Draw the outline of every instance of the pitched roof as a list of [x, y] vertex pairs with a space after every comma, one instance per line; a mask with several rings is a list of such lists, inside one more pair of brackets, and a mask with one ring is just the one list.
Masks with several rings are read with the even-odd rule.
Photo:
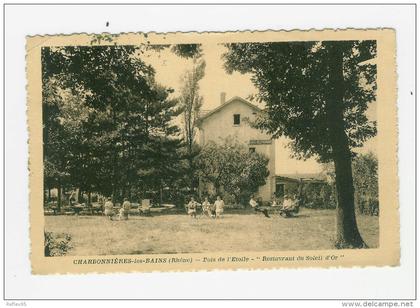
[[215, 113], [216, 113], [228, 105], [235, 101], [240, 101], [245, 104], [254, 109], [258, 111], [261, 111], [261, 109], [255, 105], [244, 99], [240, 97], [236, 96], [234, 96], [223, 104], [210, 111], [205, 113], [204, 115], [199, 118], [199, 122], [201, 122], [203, 121]]

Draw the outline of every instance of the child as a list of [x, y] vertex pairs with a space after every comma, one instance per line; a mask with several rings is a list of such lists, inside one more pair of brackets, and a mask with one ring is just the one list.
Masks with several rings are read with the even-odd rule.
[[105, 203], [104, 208], [104, 215], [108, 217], [111, 221], [112, 219], [113, 214], [114, 216], [113, 204], [110, 197], [109, 197]]
[[214, 204], [215, 208], [215, 218], [220, 218], [224, 210], [224, 205], [225, 205], [223, 200], [222, 200], [220, 196], [217, 196], [217, 198]]
[[210, 218], [212, 214], [211, 213], [211, 205], [209, 201], [208, 202], [208, 197], [205, 197], [204, 202], [202, 204], [202, 215], [203, 215], [207, 214]]
[[194, 199], [194, 197], [191, 197], [191, 199], [187, 206], [187, 212], [191, 217], [192, 218], [196, 218], [196, 213], [197, 203]]
[[276, 194], [274, 193], [272, 197], [272, 199], [271, 206], [274, 207], [278, 206], [279, 205], [278, 202]]
[[215, 203], [210, 203], [209, 210], [210, 215], [212, 218], [216, 218], [216, 208]]
[[121, 208], [119, 212], [119, 219], [122, 220], [128, 220], [128, 218], [129, 212], [131, 208], [131, 203], [127, 200], [129, 199], [125, 198]]

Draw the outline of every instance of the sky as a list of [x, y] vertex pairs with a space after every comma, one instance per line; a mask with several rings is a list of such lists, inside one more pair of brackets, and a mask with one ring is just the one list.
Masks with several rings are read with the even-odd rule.
[[[202, 58], [206, 63], [205, 74], [203, 78], [200, 82], [200, 94], [203, 98], [202, 110], [211, 110], [220, 105], [220, 92], [226, 92], [226, 101], [235, 96], [241, 97], [245, 99], [250, 95], [258, 92], [252, 83], [249, 74], [241, 74], [237, 72], [228, 75], [224, 69], [222, 55], [227, 49], [222, 45], [210, 44], [202, 44], [203, 55]], [[155, 77], [157, 82], [167, 87], [171, 87], [176, 91], [172, 94], [177, 97], [182, 86], [182, 77], [187, 70], [191, 69], [193, 65], [192, 60], [182, 58], [176, 55], [168, 49], [158, 52], [152, 52], [148, 54], [146, 59], [142, 58], [154, 67], [156, 71]], [[322, 171], [322, 165], [317, 163], [315, 159], [309, 159], [305, 161], [295, 159], [291, 157], [291, 152], [286, 146], [289, 141], [285, 138], [276, 139], [276, 174], [315, 173]], [[357, 152], [365, 153], [371, 151], [376, 152], [376, 136], [365, 143], [364, 147], [358, 150]], [[376, 119], [376, 101], [368, 109], [367, 114], [369, 119]]]

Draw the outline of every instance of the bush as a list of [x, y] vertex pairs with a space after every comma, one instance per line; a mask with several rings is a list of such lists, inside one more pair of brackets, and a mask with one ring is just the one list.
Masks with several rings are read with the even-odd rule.
[[358, 198], [357, 201], [357, 209], [360, 214], [371, 215], [371, 216], [375, 215], [378, 216], [379, 214], [379, 202], [377, 198]]
[[[265, 155], [255, 152], [250, 152], [248, 148], [241, 144], [234, 138], [225, 138], [223, 142], [217, 144], [213, 142], [208, 143], [202, 150], [200, 154], [194, 159], [197, 167], [197, 172], [203, 183], [210, 183], [215, 189], [217, 194], [222, 194], [224, 199], [225, 203], [247, 204], [251, 196], [258, 191], [258, 188], [266, 183], [266, 179], [269, 175], [268, 164], [268, 159]], [[231, 196], [234, 200], [230, 200]]]
[[325, 183], [308, 183], [304, 185], [302, 191], [302, 206], [309, 208], [324, 209], [331, 209], [336, 207], [335, 197], [334, 193], [334, 189], [329, 185]]
[[[354, 196], [355, 206], [358, 213], [362, 214], [379, 215], [378, 188], [378, 161], [376, 155], [372, 152], [365, 154], [359, 154], [353, 158], [352, 165], [354, 188]], [[329, 186], [331, 190], [330, 204], [334, 203], [335, 208], [336, 199], [335, 178], [334, 167], [331, 163], [324, 166], [324, 171], [331, 180]]]
[[70, 244], [71, 240], [71, 236], [68, 234], [64, 233], [60, 233], [44, 232], [44, 252], [45, 256], [62, 256], [67, 254], [67, 253], [72, 247]]

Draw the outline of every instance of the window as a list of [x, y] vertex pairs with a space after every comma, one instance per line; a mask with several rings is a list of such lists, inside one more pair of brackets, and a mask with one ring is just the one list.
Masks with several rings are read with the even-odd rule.
[[240, 125], [240, 114], [234, 114], [233, 117], [233, 124], [236, 125]]
[[249, 152], [254, 153], [256, 149], [254, 148], [256, 147], [250, 147], [249, 150]]
[[275, 190], [276, 197], [282, 197], [284, 196], [285, 186], [283, 183], [276, 183], [276, 192]]

